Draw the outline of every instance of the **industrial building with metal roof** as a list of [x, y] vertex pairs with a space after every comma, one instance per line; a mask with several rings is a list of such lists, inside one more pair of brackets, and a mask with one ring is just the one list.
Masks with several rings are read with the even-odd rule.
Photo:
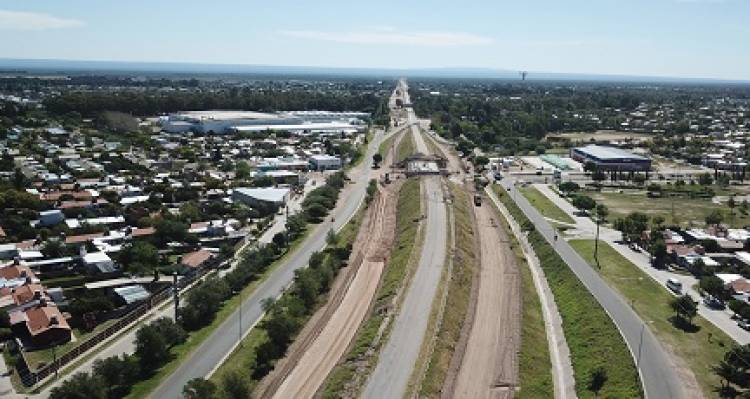
[[571, 158], [584, 164], [589, 163], [595, 164], [598, 169], [605, 171], [649, 171], [651, 168], [651, 161], [649, 158], [618, 148], [608, 146], [592, 145], [587, 145], [589, 146], [573, 148], [570, 151]]

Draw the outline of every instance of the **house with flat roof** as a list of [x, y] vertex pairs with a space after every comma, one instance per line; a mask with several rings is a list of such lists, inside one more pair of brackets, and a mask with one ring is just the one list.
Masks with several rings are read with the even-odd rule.
[[290, 189], [286, 188], [280, 188], [266, 187], [264, 188], [235, 188], [232, 193], [232, 200], [240, 202], [252, 207], [257, 206], [272, 206], [277, 208], [285, 205], [289, 198], [290, 193]]

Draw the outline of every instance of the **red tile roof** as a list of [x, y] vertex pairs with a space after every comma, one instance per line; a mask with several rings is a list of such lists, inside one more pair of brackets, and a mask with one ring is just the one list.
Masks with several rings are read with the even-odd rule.
[[95, 238], [101, 237], [105, 234], [101, 233], [94, 233], [90, 234], [78, 235], [66, 237], [65, 242], [65, 244], [76, 244], [86, 242]]
[[197, 251], [183, 255], [181, 262], [183, 265], [194, 268], [198, 268], [211, 258], [216, 255], [204, 249], [202, 249]]
[[21, 305], [29, 302], [33, 300], [36, 292], [39, 292], [43, 297], [47, 297], [44, 293], [44, 287], [39, 284], [28, 284], [16, 288], [13, 293], [13, 298], [16, 305]]
[[27, 322], [27, 328], [32, 336], [37, 335], [53, 328], [60, 328], [70, 330], [70, 327], [62, 314], [56, 306], [47, 306], [34, 307], [25, 311]]
[[0, 268], [0, 277], [7, 279], [14, 279], [19, 278], [24, 276], [26, 277], [35, 278], [35, 274], [33, 272], [28, 266], [20, 265], [12, 265]]

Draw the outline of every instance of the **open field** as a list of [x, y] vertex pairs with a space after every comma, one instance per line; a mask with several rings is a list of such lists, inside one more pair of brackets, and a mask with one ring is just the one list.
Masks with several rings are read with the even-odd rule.
[[419, 392], [419, 397], [438, 397], [443, 385], [456, 350], [463, 350], [457, 347], [467, 315], [470, 310], [470, 301], [472, 289], [472, 283], [477, 267], [477, 257], [476, 238], [471, 210], [471, 200], [466, 191], [456, 185], [450, 184], [451, 192], [453, 196], [455, 246], [452, 263], [452, 273], [448, 280], [447, 295], [442, 321], [436, 335], [434, 347]]
[[[726, 352], [734, 342], [714, 325], [699, 316], [695, 316], [694, 323], [698, 328], [697, 332], [686, 332], [673, 326], [669, 319], [674, 314], [668, 302], [674, 297], [662, 286], [604, 242], [599, 242], [599, 257], [602, 267], [599, 271], [603, 278], [632, 304], [633, 309], [643, 318], [662, 344], [679, 358], [677, 364], [681, 363], [691, 371], [705, 397], [718, 397], [713, 389], [721, 385], [721, 381], [710, 368], [720, 362]], [[593, 254], [594, 240], [571, 240], [569, 244], [590, 264], [594, 264]]]
[[537, 189], [531, 186], [520, 188], [520, 190], [523, 194], [536, 209], [544, 216], [550, 219], [553, 219], [560, 222], [573, 224], [575, 222], [566, 212], [561, 209]]
[[579, 132], [561, 133], [549, 134], [544, 138], [549, 141], [552, 140], [568, 139], [573, 142], [587, 142], [593, 140], [601, 141], [606, 140], [615, 140], [638, 139], [651, 138], [652, 134], [607, 130], [600, 130], [593, 132]]
[[740, 213], [738, 208], [734, 209], [734, 219], [729, 216], [730, 208], [712, 203], [709, 199], [676, 197], [670, 198], [648, 198], [645, 192], [631, 193], [618, 193], [606, 192], [602, 193], [590, 193], [591, 197], [599, 203], [604, 203], [610, 210], [610, 220], [623, 217], [632, 212], [642, 212], [650, 217], [663, 216], [666, 222], [686, 226], [705, 226], [705, 217], [714, 210], [720, 210], [724, 218], [724, 223], [728, 223], [733, 227], [743, 227], [750, 224], [750, 214], [744, 215]]
[[[600, 397], [615, 397], [630, 398], [643, 396], [642, 386], [632, 357], [616, 326], [602, 307], [555, 251], [537, 231], [530, 231], [529, 240], [539, 259], [556, 301], [563, 323], [563, 328], [569, 349], [576, 382], [576, 392], [579, 398], [593, 398], [595, 394], [587, 389], [590, 376], [593, 371], [602, 367], [609, 378], [600, 393]], [[522, 227], [530, 224], [528, 219], [513, 201], [498, 185], [492, 189]]]
[[335, 398], [343, 396], [356, 396], [370, 371], [377, 361], [377, 354], [381, 345], [386, 339], [387, 331], [394, 309], [394, 301], [402, 286], [408, 279], [412, 255], [418, 245], [418, 230], [419, 224], [416, 220], [421, 216], [420, 188], [419, 179], [408, 179], [400, 188], [397, 209], [396, 239], [388, 262], [375, 296], [375, 300], [368, 315], [358, 330], [348, 351], [329, 375], [319, 392], [322, 398]]

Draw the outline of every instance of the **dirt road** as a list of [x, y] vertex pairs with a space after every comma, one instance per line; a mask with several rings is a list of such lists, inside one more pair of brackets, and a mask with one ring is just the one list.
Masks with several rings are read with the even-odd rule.
[[518, 352], [520, 348], [520, 328], [521, 308], [520, 275], [514, 254], [510, 247], [507, 235], [498, 224], [497, 216], [491, 209], [489, 204], [474, 208], [479, 230], [481, 257], [479, 285], [475, 316], [454, 388], [453, 397], [468, 398], [510, 398], [518, 381]]
[[263, 397], [286, 398], [309, 398], [313, 397], [337, 362], [345, 352], [367, 312], [378, 286], [389, 250], [393, 243], [395, 233], [397, 196], [391, 186], [386, 190], [382, 190], [371, 205], [364, 223], [357, 237], [351, 260], [358, 263], [350, 266], [355, 274], [349, 278], [343, 277], [347, 281], [332, 293], [329, 305], [320, 311], [326, 315], [317, 318], [318, 329], [314, 325], [307, 333], [308, 344], [290, 353], [276, 383], [272, 382]]

